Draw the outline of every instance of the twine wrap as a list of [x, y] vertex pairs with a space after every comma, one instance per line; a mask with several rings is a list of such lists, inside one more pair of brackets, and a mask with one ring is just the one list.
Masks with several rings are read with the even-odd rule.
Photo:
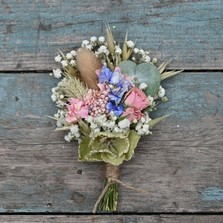
[[133, 187], [130, 185], [123, 182], [119, 180], [120, 171], [119, 166], [115, 166], [107, 163], [105, 163], [105, 176], [107, 180], [107, 184], [106, 185], [99, 196], [94, 206], [92, 213], [96, 213], [97, 209], [98, 206], [101, 201], [108, 190], [110, 186], [116, 183], [128, 189], [130, 189], [144, 194], [148, 194], [148, 192], [144, 190]]
[[105, 166], [105, 176], [108, 180], [109, 182], [109, 179], [119, 179], [120, 173], [119, 166], [115, 166], [108, 163], [106, 163]]

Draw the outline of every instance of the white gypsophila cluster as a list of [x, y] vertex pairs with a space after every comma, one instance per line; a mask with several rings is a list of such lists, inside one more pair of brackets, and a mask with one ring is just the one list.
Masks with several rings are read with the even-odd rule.
[[62, 74], [62, 73], [61, 69], [55, 69], [57, 70], [53, 70], [54, 77], [57, 78], [61, 78]]
[[92, 43], [96, 43], [97, 41], [97, 37], [93, 36], [90, 38], [90, 42]]
[[[77, 52], [74, 50], [72, 50], [65, 55], [57, 55], [55, 58], [55, 62], [59, 63], [61, 64], [63, 68], [65, 68], [70, 65], [75, 67], [76, 65], [76, 58]], [[62, 71], [59, 69], [55, 69], [57, 70], [53, 70], [53, 75], [51, 74], [49, 75], [56, 77], [56, 78], [60, 78], [62, 74]], [[59, 74], [60, 72], [60, 76]]]
[[109, 51], [107, 47], [108, 46], [102, 45], [101, 45], [98, 50], [99, 51], [97, 51], [99, 55], [102, 54], [109, 55]]
[[59, 78], [61, 78], [62, 74], [62, 73], [61, 69], [54, 69], [52, 74], [51, 72], [49, 75], [54, 77], [58, 79]]
[[62, 67], [64, 68], [68, 66], [68, 64], [67, 60], [62, 60], [61, 63]]
[[122, 51], [120, 47], [119, 46], [115, 46], [115, 54], [120, 55], [122, 54]]
[[153, 64], [157, 63], [157, 59], [155, 58], [153, 58], [152, 62]]
[[73, 50], [69, 52], [71, 53], [73, 57], [76, 57], [77, 53], [75, 50]]
[[67, 53], [66, 56], [67, 59], [69, 60], [73, 59], [73, 55], [71, 53]]
[[149, 51], [145, 51], [142, 49], [134, 48], [133, 50], [133, 54], [131, 58], [133, 61], [136, 61], [136, 59], [138, 63], [147, 62], [145, 63], [150, 63], [151, 61], [151, 59], [149, 55]]
[[143, 135], [145, 135], [152, 134], [152, 133], [149, 128], [149, 124], [148, 124], [151, 119], [150, 117], [149, 119], [148, 113], [145, 112], [144, 116], [138, 121], [136, 125], [135, 130], [138, 134], [142, 136]]
[[147, 97], [149, 101], [149, 105], [147, 109], [147, 111], [151, 112], [155, 110], [156, 110], [156, 103], [153, 97], [149, 95], [148, 97]]
[[129, 131], [131, 122], [127, 119], [124, 119], [120, 121], [116, 124], [117, 117], [113, 118], [113, 116], [110, 116], [110, 113], [108, 117], [106, 115], [102, 115], [94, 117], [90, 116], [87, 117], [86, 120], [89, 124], [91, 131], [90, 135], [91, 137], [98, 132], [103, 131], [119, 133], [126, 133]]
[[165, 89], [161, 86], [159, 87], [158, 96], [161, 98], [165, 96]]
[[132, 48], [136, 45], [135, 44], [133, 41], [130, 40], [126, 42], [127, 46], [127, 47]]
[[98, 39], [98, 42], [101, 44], [105, 43], [105, 37], [104, 36], [100, 36]]
[[86, 48], [91, 51], [96, 45], [97, 47], [98, 40], [97, 42], [98, 38], [94, 36], [93, 36], [89, 39], [91, 40], [83, 40], [81, 46], [81, 47]]
[[93, 49], [96, 45], [97, 47], [98, 42], [98, 38], [96, 36], [92, 36], [90, 39], [90, 44], [92, 47]]
[[56, 105], [60, 108], [64, 107], [65, 104], [66, 103], [61, 100], [65, 97], [61, 94], [60, 94], [58, 85], [57, 87], [53, 87], [52, 90], [51, 100], [56, 103]]
[[71, 124], [70, 131], [66, 136], [65, 134], [64, 138], [67, 142], [71, 142], [70, 141], [75, 139], [76, 140], [80, 140], [81, 134], [80, 136], [80, 131], [78, 125], [73, 124], [72, 126]]
[[141, 83], [140, 82], [139, 89], [144, 90], [148, 87], [146, 83]]
[[73, 59], [71, 59], [69, 63], [70, 65], [75, 66], [76, 65], [76, 61]]
[[59, 108], [56, 114], [54, 114], [54, 116], [57, 120], [56, 124], [58, 128], [62, 127], [65, 125], [60, 121], [63, 120], [64, 120], [66, 116], [66, 112], [64, 110], [60, 109]]
[[63, 58], [59, 55], [57, 55], [54, 59], [56, 60], [54, 61], [60, 63], [62, 59]]
[[130, 124], [131, 124], [129, 120], [126, 118], [124, 119], [120, 121], [119, 120], [118, 126], [119, 128], [124, 129], [129, 129], [130, 128]]

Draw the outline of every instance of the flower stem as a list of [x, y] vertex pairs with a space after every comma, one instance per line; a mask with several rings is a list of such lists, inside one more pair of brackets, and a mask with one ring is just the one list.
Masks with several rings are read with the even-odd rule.
[[117, 210], [118, 198], [118, 184], [116, 183], [110, 183], [108, 179], [106, 179], [105, 184], [105, 188], [107, 184], [108, 186], [108, 188], [99, 206], [99, 210], [102, 211], [115, 211]]

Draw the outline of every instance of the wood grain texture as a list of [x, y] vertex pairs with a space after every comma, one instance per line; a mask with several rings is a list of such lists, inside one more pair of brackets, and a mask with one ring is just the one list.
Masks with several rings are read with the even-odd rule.
[[0, 2], [0, 70], [48, 70], [55, 68], [54, 57], [57, 53], [57, 49], [64, 51], [80, 46], [81, 41], [94, 35], [98, 36], [105, 33], [105, 27], [104, 22], [108, 22], [112, 25], [116, 25], [116, 35], [118, 43], [124, 40], [125, 32], [128, 30], [130, 39], [137, 40], [138, 46], [148, 49], [153, 53], [151, 55], [163, 60], [173, 58], [171, 68], [191, 69], [223, 69], [222, 39], [223, 33], [222, 25], [223, 19], [223, 5], [221, 0], [208, 0], [204, 1], [194, 0], [181, 1], [167, 0], [162, 1], [158, 0], [147, 1], [111, 0], [90, 1], [86, 0], [78, 1], [41, 0], [33, 1], [24, 0], [18, 1], [9, 0]]
[[[222, 85], [223, 77], [222, 72], [205, 73], [184, 73], [166, 81], [163, 85], [167, 89], [167, 96], [171, 99], [168, 103], [160, 105], [159, 110], [154, 116], [172, 113], [174, 114], [154, 129], [152, 137], [144, 137], [140, 143], [135, 155], [131, 161], [125, 163], [121, 168], [121, 180], [149, 191], [149, 196], [125, 189], [120, 187], [119, 212], [137, 212], [141, 213], [156, 212], [215, 212], [223, 211], [223, 164], [222, 160], [223, 154], [222, 146], [223, 140], [223, 90]], [[66, 143], [63, 139], [63, 133], [53, 131], [55, 123], [46, 116], [52, 115], [56, 110], [50, 99], [50, 88], [55, 85], [56, 80], [46, 74], [20, 73], [1, 73], [0, 78], [0, 183], [0, 212], [71, 212], [75, 213], [82, 212], [91, 212], [93, 205], [102, 188], [103, 182], [103, 163], [83, 163], [77, 161], [77, 145], [73, 143]]]
[[73, 216], [67, 215], [55, 216], [51, 215], [47, 216], [34, 215], [28, 216], [20, 215], [15, 216], [0, 216], [0, 221], [3, 223], [40, 223], [38, 222], [45, 223], [84, 223], [82, 222], [96, 223], [100, 222], [101, 223], [193, 223], [223, 223], [223, 218], [220, 216], [206, 215], [205, 217], [201, 216], [184, 216], [178, 215], [180, 216], [168, 215], [156, 215], [148, 216], [144, 215], [140, 216], [134, 215], [128, 216], [124, 215], [112, 215], [90, 216], [83, 215], [79, 216]]

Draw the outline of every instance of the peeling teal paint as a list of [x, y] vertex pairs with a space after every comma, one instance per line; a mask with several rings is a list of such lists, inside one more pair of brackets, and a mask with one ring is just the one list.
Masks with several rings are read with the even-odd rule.
[[223, 188], [215, 187], [208, 187], [210, 188], [206, 188], [202, 193], [202, 200], [209, 201], [223, 201]]

